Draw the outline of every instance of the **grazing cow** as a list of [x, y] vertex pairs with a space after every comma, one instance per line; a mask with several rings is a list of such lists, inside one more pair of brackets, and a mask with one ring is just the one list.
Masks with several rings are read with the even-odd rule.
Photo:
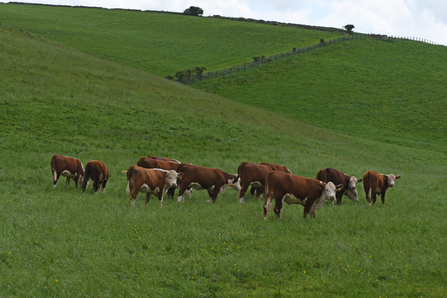
[[363, 183], [367, 201], [368, 201], [369, 205], [376, 203], [376, 195], [380, 195], [382, 203], [385, 204], [385, 194], [388, 188], [393, 187], [395, 183], [395, 180], [401, 179], [401, 176], [396, 176], [393, 174], [386, 175], [384, 174], [380, 174], [375, 171], [369, 171], [364, 174], [363, 179]]
[[342, 190], [336, 192], [336, 196], [337, 204], [340, 205], [342, 200], [343, 195], [345, 195], [354, 202], [358, 202], [358, 193], [356, 187], [358, 183], [362, 182], [362, 179], [358, 179], [354, 176], [349, 176], [342, 172], [333, 168], [326, 168], [321, 170], [317, 174], [316, 179], [321, 181], [325, 183], [332, 182], [336, 185], [341, 184], [344, 186]]
[[178, 169], [178, 173], [183, 173], [183, 177], [180, 181], [179, 186], [178, 202], [184, 201], [184, 196], [185, 192], [192, 188], [199, 190], [206, 189], [210, 197], [207, 202], [211, 202], [215, 203], [218, 194], [223, 192], [228, 188], [232, 188], [238, 190], [240, 189], [240, 183], [237, 175], [229, 174], [220, 169], [197, 166], [189, 164], [182, 164]]
[[[271, 163], [263, 162], [259, 164], [262, 165], [264, 165], [269, 167], [273, 170], [279, 171], [292, 174], [292, 173], [287, 167], [280, 165]], [[264, 194], [264, 188], [257, 188], [252, 186], [250, 190], [250, 194], [253, 196], [256, 190], [256, 199], [257, 201], [259, 197]], [[243, 201], [243, 196], [241, 200], [240, 198], [240, 202]]]
[[76, 188], [78, 187], [78, 183], [82, 183], [84, 175], [85, 176], [83, 164], [80, 160], [75, 158], [57, 155], [54, 155], [51, 160], [51, 165], [53, 177], [53, 187], [56, 188], [58, 179], [62, 176], [67, 178], [65, 185], [66, 187], [70, 183], [70, 179], [73, 179], [75, 182]]
[[101, 186], [104, 194], [105, 189], [109, 176], [109, 171], [106, 165], [102, 161], [94, 160], [90, 161], [86, 164], [85, 171], [85, 176], [83, 180], [82, 187], [83, 194], [88, 184], [89, 179], [91, 179], [93, 183], [93, 189], [96, 194], [98, 193]]
[[151, 195], [158, 196], [159, 204], [162, 207], [163, 196], [166, 192], [168, 188], [176, 186], [178, 181], [181, 181], [182, 173], [178, 173], [173, 170], [149, 169], [133, 165], [127, 170], [127, 186], [126, 191], [131, 201], [131, 205], [134, 206], [135, 204], [136, 197], [139, 192], [146, 193], [145, 205], [149, 202]]
[[[145, 157], [141, 157], [137, 164], [137, 165], [145, 168], [154, 169], [159, 168], [157, 169], [172, 170], [177, 171], [181, 164], [179, 163], [174, 162], [161, 159], [156, 159], [149, 157], [150, 158]], [[171, 187], [167, 192], [168, 197], [172, 199], [174, 195], [176, 187]], [[191, 192], [188, 192], [189, 197], [191, 194]]]
[[283, 202], [289, 204], [299, 204], [305, 207], [304, 208], [303, 217], [305, 218], [310, 213], [315, 219], [315, 210], [320, 209], [323, 204], [329, 200], [333, 201], [335, 199], [336, 191], [344, 186], [342, 184], [336, 186], [331, 182], [325, 183], [314, 179], [302, 177], [278, 171], [273, 171], [268, 174], [266, 179], [264, 213], [264, 218], [266, 221], [270, 212], [272, 199], [275, 199], [275, 204], [274, 211], [277, 217], [281, 218], [281, 211]]
[[250, 185], [252, 186], [252, 189], [256, 189], [256, 200], [258, 200], [262, 189], [264, 191], [265, 184], [265, 180], [269, 172], [273, 171], [273, 169], [266, 165], [261, 165], [249, 162], [242, 162], [238, 168], [238, 175], [240, 179], [240, 184], [241, 188], [237, 195], [236, 199], [242, 204], [244, 196]]
[[151, 155], [150, 155], [147, 157], [153, 159], [158, 160], [162, 160], [171, 162], [175, 163], [180, 164], [181, 162], [175, 159], [168, 158], [164, 158]]

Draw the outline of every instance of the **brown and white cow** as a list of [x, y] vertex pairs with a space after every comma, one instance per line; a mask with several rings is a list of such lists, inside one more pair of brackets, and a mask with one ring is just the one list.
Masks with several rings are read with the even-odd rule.
[[84, 193], [90, 179], [92, 180], [93, 184], [92, 188], [97, 195], [101, 186], [104, 194], [107, 182], [109, 178], [109, 171], [106, 165], [102, 161], [96, 160], [92, 160], [87, 163], [85, 169], [85, 176], [83, 180], [82, 187], [83, 194]]
[[181, 162], [175, 159], [167, 158], [158, 157], [156, 156], [150, 155], [146, 158], [149, 158], [157, 160], [162, 160], [171, 162], [175, 163], [180, 164]]
[[306, 178], [278, 171], [273, 171], [268, 174], [266, 180], [264, 212], [264, 219], [267, 220], [271, 207], [271, 203], [274, 198], [275, 204], [274, 211], [277, 217], [281, 218], [281, 211], [283, 202], [289, 204], [299, 204], [305, 207], [304, 208], [303, 217], [305, 218], [310, 213], [312, 217], [315, 217], [315, 210], [319, 210], [326, 201], [335, 200], [336, 190], [343, 187], [343, 185], [339, 185], [335, 186], [332, 182], [325, 183], [315, 179]]
[[84, 175], [85, 177], [84, 168], [82, 162], [78, 159], [66, 156], [54, 155], [51, 160], [51, 165], [53, 177], [53, 187], [55, 188], [57, 185], [58, 179], [62, 176], [67, 178], [65, 185], [66, 187], [70, 183], [70, 179], [73, 179], [75, 182], [76, 188], [78, 187], [78, 183], [82, 183]]
[[[273, 170], [277, 171], [281, 171], [283, 172], [292, 174], [292, 173], [287, 167], [277, 164], [269, 163], [265, 162], [261, 162], [260, 165], [264, 165], [269, 167]], [[252, 186], [250, 190], [250, 194], [253, 196], [256, 190], [256, 200], [264, 194], [264, 187], [257, 188], [253, 186]], [[243, 196], [240, 200], [241, 203], [243, 200]], [[265, 183], [264, 181], [263, 184]]]
[[[149, 157], [141, 157], [137, 164], [137, 165], [145, 168], [154, 169], [173, 170], [177, 172], [178, 168], [182, 165], [178, 163], [162, 159], [157, 159]], [[174, 195], [176, 187], [171, 187], [167, 192], [168, 197], [172, 199]], [[191, 192], [186, 193], [190, 196], [191, 196]]]
[[321, 181], [325, 183], [332, 182], [336, 185], [341, 184], [344, 186], [341, 190], [336, 192], [336, 196], [337, 204], [340, 205], [342, 200], [343, 195], [345, 195], [351, 200], [358, 203], [358, 193], [356, 188], [358, 183], [362, 182], [362, 179], [358, 179], [354, 176], [349, 176], [342, 172], [333, 168], [326, 168], [320, 170], [317, 174], [316, 179]]
[[393, 174], [386, 175], [384, 174], [380, 174], [375, 171], [369, 171], [364, 174], [363, 179], [363, 183], [367, 201], [368, 201], [369, 205], [376, 203], [376, 195], [380, 195], [382, 203], [385, 204], [385, 195], [388, 188], [394, 187], [395, 181], [401, 178], [401, 176], [396, 176]]
[[127, 170], [127, 185], [126, 192], [130, 199], [132, 207], [133, 205], [134, 207], [136, 198], [139, 192], [146, 193], [145, 205], [149, 202], [151, 195], [157, 196], [158, 198], [160, 207], [162, 207], [163, 196], [170, 187], [175, 187], [180, 180], [183, 174], [175, 172], [174, 170], [148, 169], [133, 165]]
[[269, 172], [274, 171], [270, 166], [257, 164], [249, 162], [242, 162], [238, 168], [238, 175], [240, 180], [240, 184], [241, 188], [237, 195], [236, 199], [241, 203], [243, 202], [244, 196], [250, 185], [252, 186], [252, 190], [255, 189], [256, 191], [256, 200], [259, 200], [260, 193], [264, 191], [265, 184], [265, 180]]
[[229, 188], [240, 190], [240, 185], [239, 180], [237, 175], [229, 174], [220, 169], [192, 165], [190, 164], [182, 164], [178, 169], [179, 174], [183, 172], [183, 176], [180, 181], [179, 186], [178, 202], [184, 202], [184, 194], [191, 188], [198, 190], [207, 190], [210, 197], [207, 202], [211, 202], [215, 203], [218, 194]]

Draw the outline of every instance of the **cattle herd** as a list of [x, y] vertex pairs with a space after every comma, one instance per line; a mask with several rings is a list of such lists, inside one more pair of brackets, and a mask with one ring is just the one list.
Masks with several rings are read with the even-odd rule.
[[[256, 201], [263, 194], [265, 198], [264, 209], [264, 219], [268, 218], [273, 199], [275, 201], [274, 212], [279, 219], [281, 215], [281, 209], [284, 202], [288, 204], [301, 204], [304, 208], [304, 218], [309, 214], [315, 218], [315, 210], [320, 209], [325, 202], [336, 200], [340, 206], [344, 194], [353, 201], [358, 202], [357, 184], [363, 182], [367, 202], [371, 205], [376, 202], [376, 195], [381, 196], [381, 202], [385, 204], [385, 194], [388, 188], [393, 187], [400, 176], [380, 174], [375, 171], [369, 171], [364, 174], [363, 179], [359, 179], [332, 168], [326, 168], [319, 171], [314, 179], [293, 175], [287, 167], [270, 163], [257, 164], [249, 162], [243, 162], [239, 165], [237, 174], [230, 174], [220, 169], [199, 166], [183, 163], [174, 159], [157, 157], [151, 155], [140, 159], [136, 165], [131, 165], [126, 172], [127, 184], [126, 192], [133, 207], [139, 192], [146, 193], [145, 205], [149, 202], [151, 195], [157, 196], [161, 208], [163, 199], [163, 195], [167, 193], [168, 197], [173, 198], [176, 189], [178, 189], [178, 202], [184, 202], [185, 194], [191, 197], [192, 189], [208, 191], [209, 198], [208, 202], [215, 202], [218, 194], [230, 188], [238, 191], [236, 199], [242, 203], [249, 186], [252, 195], [256, 194]], [[81, 161], [75, 158], [58, 155], [54, 155], [51, 160], [51, 165], [53, 177], [53, 187], [56, 187], [58, 179], [62, 176], [66, 177], [66, 187], [72, 178], [77, 188], [80, 183], [84, 194], [90, 179], [92, 180], [92, 188], [96, 194], [100, 189], [104, 192], [109, 176], [108, 167], [101, 161], [93, 160], [86, 164], [85, 171]]]

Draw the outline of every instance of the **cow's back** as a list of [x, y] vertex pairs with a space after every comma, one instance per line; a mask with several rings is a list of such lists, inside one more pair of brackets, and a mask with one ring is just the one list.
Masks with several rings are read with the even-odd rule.
[[336, 169], [332, 168], [326, 168], [321, 170], [317, 173], [317, 174], [316, 180], [319, 180], [325, 183], [332, 182], [336, 185], [342, 184], [346, 188], [348, 182], [345, 174], [342, 172]]

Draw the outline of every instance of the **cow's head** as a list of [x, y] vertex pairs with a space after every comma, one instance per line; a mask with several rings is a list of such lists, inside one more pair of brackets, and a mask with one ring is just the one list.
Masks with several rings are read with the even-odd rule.
[[235, 190], [240, 191], [241, 189], [240, 182], [240, 178], [236, 173], [235, 175], [231, 175], [231, 179], [230, 177], [225, 184], [221, 187], [221, 193], [226, 190], [226, 189], [231, 188]]
[[329, 201], [333, 202], [336, 196], [336, 191], [339, 191], [343, 189], [343, 184], [340, 184], [336, 186], [332, 182], [328, 182], [327, 184], [320, 181], [319, 185], [318, 186], [320, 190], [322, 190], [321, 196], [317, 199], [313, 203], [311, 208], [310, 211], [314, 211], [320, 209], [323, 204], [328, 201]]
[[183, 173], [177, 173], [177, 172], [173, 170], [170, 170], [165, 172], [165, 183], [170, 187], [176, 187], [178, 179], [182, 179], [181, 178], [183, 175]]
[[362, 179], [358, 179], [354, 176], [350, 176], [352, 177], [348, 177], [348, 181], [347, 188], [345, 192], [345, 195], [350, 199], [355, 202], [358, 202], [358, 193], [356, 188], [358, 183], [362, 182]]
[[387, 183], [389, 187], [393, 187], [395, 183], [395, 181], [401, 178], [401, 176], [395, 176], [394, 174], [390, 174], [388, 175], [384, 175], [384, 176], [387, 181]]

